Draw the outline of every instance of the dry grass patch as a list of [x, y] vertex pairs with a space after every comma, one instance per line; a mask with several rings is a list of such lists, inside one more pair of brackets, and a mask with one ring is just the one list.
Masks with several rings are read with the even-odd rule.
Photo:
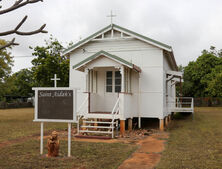
[[216, 169], [221, 168], [222, 164], [222, 108], [201, 108], [195, 108], [195, 117], [193, 121], [191, 116], [183, 116], [179, 115], [171, 124], [169, 128], [170, 136], [166, 149], [163, 153], [161, 160], [157, 168], [162, 169], [170, 168], [171, 169], [181, 169], [185, 168], [194, 169], [201, 169], [205, 168]]
[[[92, 143], [86, 142], [72, 141], [72, 157], [67, 159], [67, 142], [66, 137], [59, 137], [60, 141], [60, 157], [52, 158], [47, 158], [44, 156], [39, 155], [39, 142], [38, 137], [32, 137], [33, 135], [40, 136], [40, 123], [33, 122], [34, 114], [34, 109], [26, 108], [28, 109], [16, 109], [0, 110], [0, 169], [31, 169], [29, 168], [36, 169], [46, 168], [57, 169], [72, 169], [76, 168], [85, 169], [109, 169], [116, 168], [136, 150], [137, 146], [132, 144], [112, 143]], [[64, 131], [67, 127], [67, 123], [44, 123], [44, 132], [55, 130], [59, 130]], [[47, 154], [47, 149], [48, 148], [44, 147], [44, 154]], [[44, 140], [44, 145], [46, 145], [47, 140]]]
[[[108, 169], [117, 168], [125, 159], [129, 157], [131, 153], [135, 151], [136, 147], [135, 145], [116, 143], [98, 143], [78, 142], [72, 141], [72, 157], [70, 158], [67, 157], [67, 141], [61, 140], [60, 143], [60, 157], [52, 158], [48, 158], [44, 156], [39, 156], [39, 140], [30, 140], [23, 143], [16, 144], [9, 146], [0, 149], [0, 168], [9, 169], [13, 168], [14, 169], [31, 169], [29, 168], [36, 169], [44, 168], [57, 169], [65, 169], [82, 168], [91, 169]], [[44, 154], [48, 153], [46, 147], [44, 150]], [[46, 146], [46, 140], [44, 140], [45, 144]]]
[[[40, 123], [34, 122], [33, 123], [34, 115], [34, 109], [32, 108], [24, 108], [20, 109], [6, 109], [0, 110], [0, 143], [3, 142], [10, 140], [16, 139], [37, 134], [39, 135], [40, 131]], [[59, 129], [61, 130], [67, 128], [67, 124], [61, 123], [45, 123], [44, 127], [44, 131], [55, 130], [53, 129], [57, 130]]]

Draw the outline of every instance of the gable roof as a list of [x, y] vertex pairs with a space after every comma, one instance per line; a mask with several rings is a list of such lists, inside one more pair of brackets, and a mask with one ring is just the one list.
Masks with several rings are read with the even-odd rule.
[[159, 48], [163, 49], [169, 52], [173, 51], [172, 50], [172, 47], [163, 43], [147, 37], [132, 31], [125, 28], [119, 26], [115, 24], [111, 24], [95, 33], [84, 39], [75, 44], [68, 48], [63, 51], [63, 55], [65, 55], [73, 51], [79, 47], [85, 44], [98, 36], [99, 36], [108, 31], [113, 29], [119, 31], [123, 32], [124, 33], [132, 36], [133, 37], [138, 39], [155, 46]]
[[141, 69], [137, 66], [119, 57], [115, 55], [113, 55], [109, 53], [102, 50], [98, 52], [91, 56], [72, 66], [73, 69], [77, 69], [88, 63], [92, 61], [100, 56], [104, 56], [119, 63], [128, 67], [137, 71], [137, 72], [141, 72]]

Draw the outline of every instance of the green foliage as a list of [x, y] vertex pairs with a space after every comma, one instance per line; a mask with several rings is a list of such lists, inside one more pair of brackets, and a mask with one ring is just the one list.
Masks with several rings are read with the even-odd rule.
[[[13, 66], [13, 57], [12, 57], [10, 52], [8, 52], [8, 48], [3, 48], [5, 49], [0, 50], [0, 82], [3, 82], [4, 78], [8, 76], [11, 72], [11, 66]], [[6, 43], [6, 41], [1, 39], [0, 40], [0, 46], [3, 45], [7, 44]]]
[[216, 52], [215, 48], [211, 47], [211, 51], [209, 52], [206, 50], [203, 51], [201, 57], [200, 55], [196, 61], [189, 62], [188, 66], [184, 67], [184, 76], [183, 91], [183, 95], [186, 96], [204, 97], [209, 96], [222, 96], [222, 91], [220, 85], [220, 81], [221, 81], [219, 73], [222, 65], [222, 57], [218, 57], [221, 56], [221, 52]]
[[[58, 87], [69, 87], [69, 58], [61, 55], [63, 48], [57, 39], [50, 37], [49, 41], [45, 41], [45, 46], [38, 46], [34, 48], [33, 54], [36, 58], [32, 60], [33, 67], [30, 69], [23, 69], [11, 75], [10, 76], [11, 71], [11, 67], [13, 62], [10, 53], [6, 49], [0, 50], [0, 100], [2, 100], [4, 95], [24, 96], [28, 96], [32, 95], [33, 91], [32, 92], [32, 87], [51, 87], [55, 85], [51, 79], [56, 74], [61, 79], [58, 83]], [[0, 41], [1, 44], [5, 41]]]
[[214, 55], [218, 57], [222, 57], [222, 49], [218, 50], [217, 51], [216, 47], [212, 46], [210, 46], [210, 51], [207, 51], [205, 48], [202, 52], [202, 54], [210, 54]]
[[13, 91], [14, 94], [15, 92], [15, 95], [24, 96], [28, 96], [32, 93], [33, 93], [32, 89], [34, 81], [33, 76], [32, 77], [33, 73], [31, 70], [27, 69], [23, 69], [18, 72], [14, 73], [11, 77], [12, 79], [16, 79], [14, 81], [14, 86], [16, 86], [16, 87]]
[[207, 86], [206, 91], [208, 92], [210, 96], [217, 97], [221, 97], [222, 95], [222, 64], [217, 66], [212, 70], [212, 72], [206, 76], [207, 82], [206, 80]]
[[69, 58], [65, 56], [62, 56], [63, 47], [59, 42], [58, 40], [53, 38], [52, 36], [48, 41], [44, 41], [46, 42], [46, 46], [38, 46], [34, 48], [34, 50], [33, 55], [38, 57], [32, 60], [33, 68], [32, 66], [33, 76], [35, 80], [35, 86], [48, 87], [53, 87], [53, 81], [50, 79], [55, 76], [53, 75], [56, 74], [60, 79], [60, 81], [58, 81], [58, 87], [68, 87], [69, 85]]
[[2, 83], [1, 90], [0, 91], [2, 91], [0, 94], [0, 96], [8, 95], [19, 96], [31, 96], [33, 92], [32, 90], [33, 84], [34, 79], [33, 78], [31, 70], [27, 69], [23, 69], [19, 71], [4, 79], [4, 83]]
[[[8, 52], [8, 49], [10, 48], [5, 48], [1, 50], [0, 51], [0, 100], [2, 100], [2, 96], [7, 92], [5, 91], [9, 89], [7, 88], [10, 87], [5, 84], [5, 81], [8, 76], [9, 78], [9, 76], [11, 72], [11, 68], [13, 65], [13, 57], [12, 57], [10, 52]], [[0, 46], [6, 44], [6, 41], [1, 39], [0, 40]]]

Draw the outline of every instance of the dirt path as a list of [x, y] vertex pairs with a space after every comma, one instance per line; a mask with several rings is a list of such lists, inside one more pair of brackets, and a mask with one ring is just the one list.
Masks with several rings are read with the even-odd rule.
[[[37, 133], [29, 136], [27, 136], [18, 138], [11, 140], [0, 142], [0, 148], [7, 146], [14, 145], [12, 144], [22, 143], [28, 140], [33, 139], [40, 139], [39, 135], [41, 134]], [[49, 131], [45, 132], [44, 131], [44, 135], [48, 135], [46, 136], [44, 136], [44, 138], [48, 137], [48, 136], [50, 133]]]
[[15, 139], [7, 141], [1, 142], [0, 144], [0, 148], [7, 146], [8, 146], [19, 143], [25, 142], [25, 141], [38, 136], [34, 135], [31, 135], [33, 136], [28, 136]]
[[131, 155], [131, 157], [126, 160], [120, 165], [119, 169], [137, 169], [135, 168], [142, 169], [153, 169], [157, 164], [160, 160], [161, 156], [161, 153], [164, 149], [164, 144], [167, 138], [168, 138], [168, 134], [165, 132], [158, 132], [160, 133], [155, 133], [142, 140], [138, 141], [137, 143], [139, 146], [138, 150]]

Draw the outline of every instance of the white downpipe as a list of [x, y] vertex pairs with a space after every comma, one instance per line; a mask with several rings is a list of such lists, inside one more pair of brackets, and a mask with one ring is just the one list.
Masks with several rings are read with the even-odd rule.
[[138, 128], [141, 128], [141, 78], [139, 73], [139, 89], [138, 102]]
[[122, 66], [120, 70], [121, 76], [122, 76], [121, 79], [121, 92], [123, 92], [124, 94], [125, 90], [125, 75], [124, 66]]

